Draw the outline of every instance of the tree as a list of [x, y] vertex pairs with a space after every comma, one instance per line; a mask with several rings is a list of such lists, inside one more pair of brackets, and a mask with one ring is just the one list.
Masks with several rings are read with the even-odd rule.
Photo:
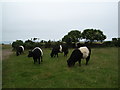
[[120, 38], [112, 38], [112, 43], [116, 46], [120, 47]]
[[41, 40], [40, 43], [44, 43], [44, 40]]
[[26, 40], [24, 44], [26, 49], [30, 49], [34, 48], [35, 44], [36, 43], [31, 40]]
[[78, 42], [81, 38], [81, 32], [77, 30], [73, 30], [69, 32], [68, 33], [68, 34], [63, 37], [62, 40], [63, 41], [67, 43]]
[[113, 43], [115, 41], [117, 41], [117, 38], [112, 38]]
[[62, 41], [66, 42], [67, 44], [71, 44], [72, 42], [72, 40], [70, 36], [69, 35], [65, 35], [62, 39]]
[[89, 30], [91, 29], [87, 29], [83, 31], [82, 34], [82, 39], [86, 39], [86, 41], [91, 41], [92, 42], [94, 40], [93, 29]]
[[101, 42], [106, 39], [106, 37], [101, 30], [91, 29], [87, 29], [83, 31], [82, 34], [82, 38], [85, 39], [87, 40], [85, 41], [90, 41], [91, 43], [95, 41], [96, 40], [97, 41], [101, 41]]
[[103, 33], [102, 31], [98, 30], [94, 30], [95, 40], [99, 41], [103, 42], [102, 41], [106, 39], [106, 37]]
[[15, 49], [19, 46], [24, 44], [22, 40], [17, 40], [12, 43], [12, 47]]
[[77, 30], [73, 30], [69, 32], [68, 31], [68, 36], [70, 36], [72, 40], [72, 42], [78, 42], [81, 38], [81, 32]]
[[35, 43], [31, 40], [26, 40], [25, 43], [29, 43], [32, 44]]
[[33, 38], [33, 41], [37, 40], [39, 38]]
[[45, 48], [50, 48], [51, 46], [51, 40], [47, 41], [49, 42], [45, 42]]

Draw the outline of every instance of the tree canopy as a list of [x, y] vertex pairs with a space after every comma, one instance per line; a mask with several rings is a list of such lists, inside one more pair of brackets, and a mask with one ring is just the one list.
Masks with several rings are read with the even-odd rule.
[[96, 40], [97, 41], [101, 41], [101, 42], [106, 39], [106, 34], [105, 36], [101, 30], [91, 29], [87, 29], [83, 31], [82, 34], [82, 38], [87, 40], [88, 41], [92, 42]]
[[106, 39], [106, 34], [105, 36], [101, 30], [91, 29], [85, 29], [81, 34], [81, 31], [77, 30], [72, 30], [69, 32], [68, 33], [68, 34], [63, 37], [62, 40], [63, 41], [69, 44], [69, 43], [76, 42], [80, 41], [80, 39], [86, 39], [86, 41], [90, 41], [91, 43], [95, 41], [101, 41], [101, 42]]
[[81, 38], [81, 32], [77, 30], [73, 30], [69, 32], [68, 33], [68, 34], [63, 37], [62, 40], [63, 41], [67, 43], [76, 42], [78, 42]]
[[12, 46], [15, 50], [18, 46], [23, 45], [23, 41], [21, 40], [17, 40], [13, 42], [12, 45]]

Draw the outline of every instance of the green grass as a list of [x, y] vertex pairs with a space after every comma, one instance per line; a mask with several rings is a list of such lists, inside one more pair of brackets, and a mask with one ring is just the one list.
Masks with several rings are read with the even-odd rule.
[[92, 49], [92, 53], [90, 61], [88, 66], [85, 65], [85, 60], [82, 60], [82, 65], [83, 66], [79, 67], [77, 62], [74, 67], [70, 68], [67, 67], [67, 65], [66, 61], [69, 57], [73, 49], [70, 49], [70, 51], [68, 57], [64, 57], [63, 54], [59, 54], [59, 57], [57, 58], [51, 58], [49, 54], [50, 54], [51, 50], [49, 49], [43, 49], [44, 54], [43, 58], [43, 62], [39, 65], [38, 63], [34, 64], [33, 65], [33, 60], [32, 58], [28, 58], [27, 55], [28, 51], [24, 51], [26, 52], [22, 55], [20, 56], [15, 56], [15, 53], [12, 54], [7, 60], [3, 60], [3, 79], [2, 83], [3, 88], [117, 88], [118, 86], [118, 49], [116, 48], [94, 48], [96, 49]]

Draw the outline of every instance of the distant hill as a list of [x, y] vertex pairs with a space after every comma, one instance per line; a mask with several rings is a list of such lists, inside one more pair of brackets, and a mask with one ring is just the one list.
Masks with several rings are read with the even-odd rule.
[[12, 44], [13, 41], [0, 41], [0, 44]]

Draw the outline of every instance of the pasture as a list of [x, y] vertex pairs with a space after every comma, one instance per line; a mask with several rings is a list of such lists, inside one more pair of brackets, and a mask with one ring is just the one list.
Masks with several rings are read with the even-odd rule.
[[[70, 49], [67, 57], [64, 57], [62, 53], [59, 53], [59, 57], [51, 58], [50, 55], [51, 49], [43, 49], [44, 54], [43, 57], [43, 62], [39, 65], [38, 63], [34, 64], [33, 63], [33, 59], [27, 57], [28, 51], [27, 49], [25, 52], [25, 53], [17, 57], [14, 51], [7, 59], [2, 60], [2, 87], [5, 88], [117, 88], [118, 86], [118, 48], [113, 47], [109, 48], [92, 48], [92, 51], [91, 58], [87, 66], [85, 64], [85, 60], [82, 60], [82, 62], [81, 67], [78, 66], [78, 62], [76, 63], [74, 67], [68, 68], [67, 66], [67, 62], [66, 62], [70, 55], [73, 50], [74, 49]], [[3, 47], [3, 50], [7, 49], [6, 48]]]

